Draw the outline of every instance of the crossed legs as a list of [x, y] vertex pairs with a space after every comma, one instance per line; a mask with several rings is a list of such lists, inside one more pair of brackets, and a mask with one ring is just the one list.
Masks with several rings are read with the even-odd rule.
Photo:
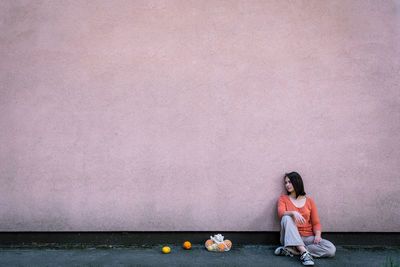
[[336, 250], [336, 248], [330, 241], [323, 239], [319, 244], [313, 244], [314, 236], [303, 237], [299, 234], [296, 223], [295, 223], [293, 218], [289, 216], [283, 216], [281, 222], [281, 230], [280, 241], [283, 246], [287, 249], [291, 251], [295, 255], [299, 255], [307, 251], [314, 257], [334, 257]]

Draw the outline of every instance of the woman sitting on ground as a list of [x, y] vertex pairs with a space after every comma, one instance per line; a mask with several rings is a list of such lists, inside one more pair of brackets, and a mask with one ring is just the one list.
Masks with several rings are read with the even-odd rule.
[[296, 172], [291, 172], [284, 175], [284, 184], [287, 191], [287, 195], [283, 195], [279, 198], [278, 205], [278, 214], [281, 219], [281, 224], [280, 241], [283, 246], [279, 247], [275, 250], [275, 255], [284, 255], [293, 257], [293, 255], [300, 255], [300, 261], [305, 265], [314, 265], [313, 257], [334, 257], [336, 250], [335, 246], [329, 241], [321, 238], [321, 227], [315, 203], [311, 198], [306, 197], [303, 182], [301, 176]]

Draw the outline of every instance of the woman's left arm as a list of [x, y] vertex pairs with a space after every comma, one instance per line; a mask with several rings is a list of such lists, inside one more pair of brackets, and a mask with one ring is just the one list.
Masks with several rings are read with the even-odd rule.
[[314, 235], [315, 234], [313, 243], [316, 244], [320, 243], [322, 241], [321, 232], [322, 231], [314, 231]]
[[321, 232], [321, 226], [318, 214], [315, 203], [312, 199], [311, 204], [311, 212], [310, 217], [311, 215], [311, 221], [313, 228], [314, 236], [315, 234], [314, 240], [314, 244], [317, 244], [321, 242], [322, 241]]

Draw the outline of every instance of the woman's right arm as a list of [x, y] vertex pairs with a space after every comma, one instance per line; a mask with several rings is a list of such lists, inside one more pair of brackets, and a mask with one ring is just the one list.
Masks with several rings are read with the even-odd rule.
[[294, 211], [287, 211], [285, 201], [282, 196], [279, 198], [278, 205], [278, 216], [279, 216], [281, 220], [283, 216], [291, 216], [295, 221], [296, 222], [301, 225], [305, 223], [306, 221], [304, 217], [298, 212]]
[[281, 220], [284, 215], [290, 215], [288, 214], [284, 214], [288, 212], [286, 209], [286, 206], [285, 201], [283, 197], [284, 196], [281, 196], [278, 201], [278, 215]]
[[305, 219], [299, 212], [295, 211], [285, 211], [283, 215], [285, 216], [286, 215], [290, 216], [294, 219], [297, 224], [302, 225], [307, 221]]
[[294, 216], [294, 212], [292, 211], [285, 211], [284, 213], [283, 211], [283, 216]]

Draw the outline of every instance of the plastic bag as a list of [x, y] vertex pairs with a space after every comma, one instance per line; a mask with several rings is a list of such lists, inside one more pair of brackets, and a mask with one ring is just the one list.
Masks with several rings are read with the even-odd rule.
[[208, 251], [212, 251], [223, 252], [228, 251], [230, 250], [232, 246], [232, 242], [229, 240], [224, 240], [224, 236], [220, 235], [222, 234], [216, 234], [218, 235], [210, 236], [210, 238], [205, 243], [205, 247], [206, 247]]

